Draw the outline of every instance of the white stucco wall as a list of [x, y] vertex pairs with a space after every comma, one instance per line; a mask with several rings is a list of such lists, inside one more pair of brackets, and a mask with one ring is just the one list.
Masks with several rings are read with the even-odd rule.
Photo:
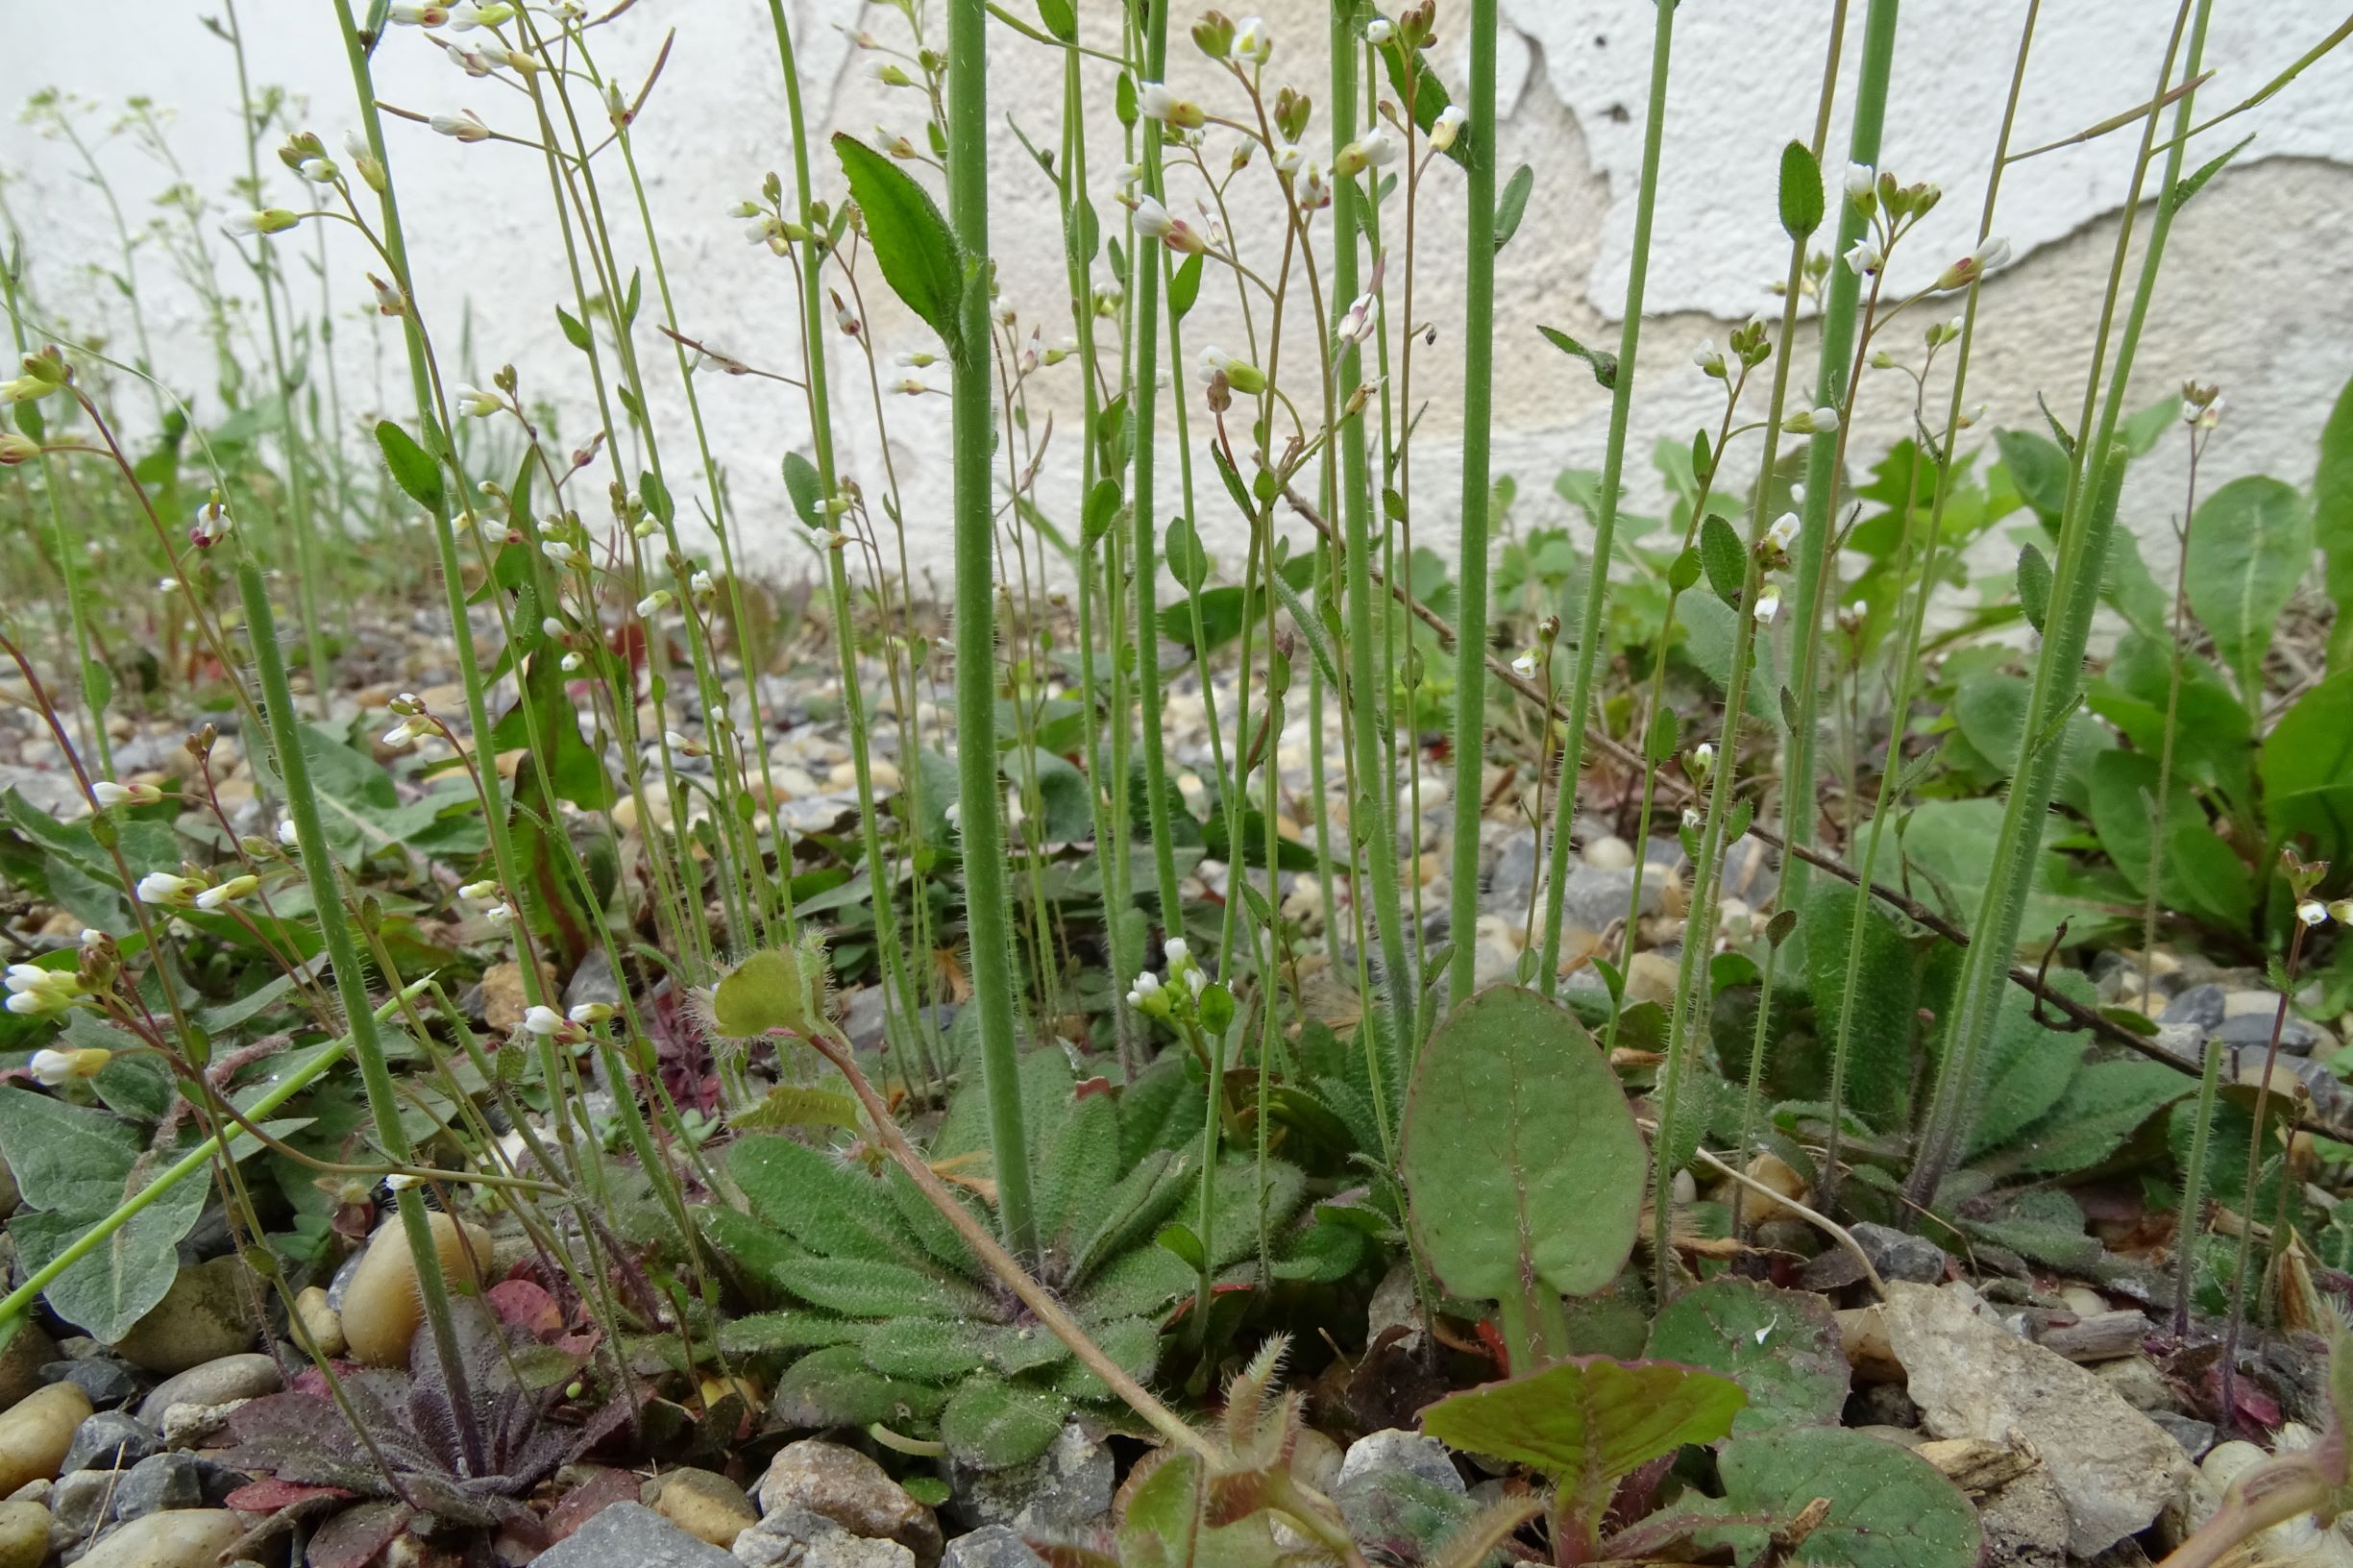
[[[2225, 384], [2230, 417], [2207, 472], [2268, 471], [2303, 482], [2328, 404], [2353, 368], [2353, 52], [2324, 60], [2280, 96], [2200, 139], [2196, 159], [2251, 132], [2258, 137], [2178, 224], [2142, 354], [2138, 402], [2156, 398], [2189, 375]], [[1653, 12], [1649, 0], [1505, 0], [1503, 160], [1539, 173], [1527, 220], [1499, 261], [1495, 461], [1541, 516], [1557, 470], [1599, 465], [1607, 400], [1584, 370], [1541, 345], [1537, 321], [1609, 343], [1625, 274]], [[1748, 316], [1784, 265], [1772, 191], [1779, 145], [1809, 129], [1828, 5], [1697, 0], [1681, 9], [1658, 222], [1633, 439], [1684, 438], [1721, 401], [1687, 360], [1692, 342]], [[686, 330], [759, 364], [789, 367], [793, 328], [789, 269], [742, 238], [726, 208], [791, 159], [767, 9], [753, 0], [645, 0], [599, 37], [599, 63], [634, 86], [672, 27], [676, 44], [636, 136]], [[523, 148], [462, 145], [398, 124], [395, 159], [429, 313], [450, 346], [468, 302], [479, 367], [514, 361], [531, 394], [556, 396], [575, 440], [594, 422], [577, 356], [561, 341], [551, 306], [572, 303], [542, 165]], [[1998, 220], [2019, 257], [1988, 289], [1973, 390], [1994, 424], [2039, 425], [2035, 394], [2074, 409], [2132, 151], [2122, 134], [2012, 167]], [[243, 163], [227, 50], [179, 0], [102, 0], [34, 15], [20, 3], [0, 25], [0, 102], [53, 85], [113, 108], [134, 93], [177, 109], [179, 158], [223, 208]], [[1884, 165], [1948, 192], [1894, 280], [1917, 282], [1967, 246], [2011, 68], [2023, 0], [1912, 0], [1900, 34]], [[2020, 114], [2019, 146], [2047, 142], [2129, 107], [2148, 93], [2173, 9], [2158, 0], [2072, 0], [2045, 7]], [[1008, 115], [1042, 139], [1060, 112], [1060, 67], [1046, 49], [1000, 32], [992, 47], [993, 232], [1008, 298], [1055, 337], [1064, 320], [1059, 232], [1045, 184], [1004, 126]], [[1418, 362], [1416, 394], [1430, 399], [1414, 471], [1419, 540], [1445, 545], [1456, 510], [1461, 199], [1455, 171], [1441, 167], [1427, 186], [1416, 308], [1439, 332]], [[107, 216], [62, 147], [15, 123], [0, 125], [0, 161], [44, 299], [78, 328], [105, 317], [107, 290], [82, 269], [112, 248]], [[799, 571], [775, 461], [805, 435], [793, 392], [771, 381], [711, 378], [703, 399], [755, 562]], [[861, 24], [896, 37], [895, 13], [849, 0], [793, 0], [812, 117], [857, 132], [915, 129], [907, 98], [881, 89], [843, 31]], [[331, 9], [321, 0], [245, 0], [255, 76], [308, 100], [304, 122], [335, 145], [355, 122]], [[2250, 95], [2342, 18], [2339, 0], [2222, 0], [2207, 51], [2209, 113]], [[413, 30], [397, 30], [379, 55], [384, 99], [427, 112], [470, 106], [500, 129], [526, 129], [521, 97], [457, 72]], [[944, 542], [946, 400], [889, 400], [893, 450], [919, 560]], [[397, 345], [374, 353], [359, 246], [339, 234], [330, 253], [354, 414], [406, 405]], [[176, 385], [208, 386], [207, 352], [189, 298], [150, 252], [139, 290]], [[1323, 96], [1322, 8], [1303, 0], [1266, 0], [1280, 43], [1271, 73]], [[2156, 539], [2179, 490], [2170, 448], [2143, 467], [2131, 499], [2134, 527]], [[138, 223], [162, 173], [118, 139], [99, 151]], [[1909, 399], [1893, 377], [1865, 396], [1863, 453], [1902, 430]], [[855, 397], [845, 398], [846, 461], [877, 483], [874, 422]], [[868, 298], [883, 348], [923, 347], [921, 331], [874, 287]], [[1208, 288], [1189, 342], [1237, 338], [1226, 291]], [[1439, 66], [1460, 91], [1463, 6], [1443, 13]], [[678, 463], [689, 451], [665, 354], [656, 397]], [[1214, 551], [1238, 539], [1219, 496], [1204, 494], [1204, 530]], [[1073, 465], [1049, 461], [1044, 498], [1075, 514]], [[1171, 47], [1179, 83], [1213, 81], [1181, 31]], [[1110, 35], [1114, 0], [1081, 7], [1092, 37]], [[264, 159], [276, 200], [297, 199], [295, 181]], [[835, 350], [837, 388], [862, 370], [846, 347]], [[1092, 66], [1088, 88], [1108, 109], [1109, 68]], [[1098, 135], [1091, 157], [1107, 173], [1117, 142]], [[1076, 399], [1068, 367], [1047, 393]]]

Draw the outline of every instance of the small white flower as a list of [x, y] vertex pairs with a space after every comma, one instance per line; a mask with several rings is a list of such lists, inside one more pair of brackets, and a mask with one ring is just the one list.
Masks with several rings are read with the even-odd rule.
[[1712, 743], [1703, 742], [1693, 749], [1692, 758], [1695, 768], [1702, 772], [1711, 770], [1715, 754], [1715, 748]]
[[1989, 235], [1970, 253], [1948, 268], [1938, 279], [1933, 286], [1939, 289], [1950, 289], [1975, 282], [1988, 273], [2000, 267], [2011, 258], [2011, 246], [2005, 237]]
[[440, 4], [417, 3], [417, 0], [396, 0], [388, 9], [387, 18], [395, 24], [411, 26], [433, 27], [444, 25], [450, 20], [450, 8]]
[[1524, 651], [1511, 661], [1511, 668], [1522, 679], [1532, 679], [1536, 673], [1537, 661], [1533, 651]]
[[1145, 118], [1176, 126], [1182, 129], [1199, 129], [1206, 121], [1206, 114], [1199, 105], [1175, 94], [1163, 83], [1143, 83], [1139, 89], [1139, 110]]
[[674, 729], [665, 731], [664, 739], [671, 750], [690, 758], [708, 755], [706, 748], [678, 731]]
[[1428, 134], [1429, 145], [1441, 154], [1451, 148], [1467, 121], [1467, 112], [1460, 105], [1448, 105], [1435, 118]]
[[1757, 599], [1753, 608], [1754, 620], [1761, 625], [1770, 625], [1777, 616], [1780, 606], [1780, 595], [1777, 586], [1767, 585]]
[[566, 1017], [572, 1024], [585, 1026], [604, 1021], [612, 1017], [616, 1012], [612, 1005], [601, 1002], [590, 1002], [576, 1005], [567, 1011]]
[[1834, 433], [1838, 429], [1840, 421], [1836, 410], [1826, 405], [1801, 411], [1784, 419], [1783, 429], [1789, 433], [1809, 434]]
[[488, 417], [501, 411], [506, 405], [499, 393], [465, 385], [454, 387], [453, 398], [460, 411], [477, 418]]
[[584, 569], [588, 563], [585, 553], [572, 544], [561, 541], [549, 541], [542, 544], [542, 554], [555, 565], [570, 569]]
[[707, 600], [715, 594], [715, 580], [708, 571], [696, 571], [690, 578], [690, 591], [697, 600]]
[[1367, 292], [1354, 301], [1344, 314], [1338, 330], [1339, 340], [1345, 344], [1363, 344], [1372, 336], [1379, 323], [1381, 306], [1379, 295]]
[[1197, 968], [1189, 968], [1185, 970], [1185, 982], [1192, 995], [1197, 998], [1205, 992], [1208, 985], [1207, 977], [1204, 971]]
[[1387, 18], [1376, 15], [1364, 25], [1364, 38], [1375, 46], [1385, 45], [1393, 35], [1393, 25]]
[[1695, 348], [1691, 357], [1695, 366], [1711, 376], [1720, 375], [1724, 372], [1726, 362], [1724, 353], [1712, 337], [1703, 337]]
[[1802, 524], [1800, 516], [1794, 512], [1784, 512], [1769, 527], [1766, 534], [1767, 542], [1777, 551], [1787, 551], [1799, 533]]
[[2328, 919], [2328, 909], [2318, 899], [2307, 898], [2296, 905], [2296, 918], [2305, 927], [2317, 927]]
[[1686, 806], [1681, 815], [1681, 823], [1685, 828], [1697, 831], [1702, 827], [1703, 820], [1698, 808]]
[[424, 730], [415, 720], [404, 720], [382, 734], [380, 740], [382, 745], [389, 749], [397, 750], [404, 748], [412, 744]]
[[674, 597], [667, 590], [658, 589], [638, 601], [635, 607], [640, 618], [650, 618], [668, 608]]
[[46, 1087], [59, 1088], [77, 1075], [75, 1059], [81, 1053], [43, 1048], [36, 1052], [30, 1060], [29, 1066], [35, 1079]]
[[112, 781], [102, 780], [91, 784], [91, 794], [102, 808], [125, 804], [148, 805], [161, 800], [161, 792], [157, 786], [145, 784], [123, 785]]
[[1137, 994], [1148, 995], [1159, 991], [1162, 983], [1156, 974], [1147, 970], [1138, 975], [1132, 995]]
[[545, 1005], [533, 1005], [527, 1010], [522, 1026], [531, 1034], [545, 1038], [552, 1038], [564, 1032], [567, 1022], [563, 1015]]
[[1860, 201], [1870, 197], [1876, 187], [1877, 176], [1874, 166], [1864, 163], [1848, 162], [1844, 175], [1844, 188], [1849, 198]]
[[276, 837], [281, 845], [287, 848], [299, 848], [299, 835], [296, 823], [291, 818], [281, 819], [276, 830]]
[[1262, 16], [1252, 15], [1244, 18], [1238, 26], [1232, 47], [1232, 57], [1263, 66], [1270, 58], [1273, 48], [1271, 32]]
[[1790, 483], [1789, 492], [1791, 501], [1796, 503], [1802, 504], [1805, 498], [1805, 485], [1801, 481]]
[[144, 903], [162, 906], [186, 906], [192, 904], [194, 895], [202, 885], [197, 879], [158, 870], [143, 876], [136, 886], [137, 898]]
[[429, 129], [437, 134], [466, 143], [478, 143], [488, 139], [492, 134], [490, 128], [472, 110], [461, 110], [453, 113], [446, 112], [432, 115], [429, 122]]
[[339, 177], [339, 170], [331, 161], [324, 158], [315, 156], [300, 161], [296, 173], [306, 180], [321, 185], [332, 185]]
[[1859, 277], [1878, 271], [1883, 261], [1882, 252], [1867, 238], [1859, 239], [1845, 255], [1844, 259], [1850, 270]]
[[559, 661], [559, 669], [568, 674], [576, 673], [583, 669], [585, 664], [583, 656], [575, 650], [564, 654]]
[[208, 911], [216, 911], [232, 901], [249, 895], [258, 888], [258, 879], [251, 874], [242, 874], [198, 893], [195, 901], [197, 908]]
[[1173, 970], [1189, 961], [1189, 948], [1186, 939], [1179, 937], [1170, 937], [1164, 943], [1164, 949], [1169, 968]]
[[1296, 144], [1287, 142], [1277, 147], [1273, 159], [1273, 166], [1278, 175], [1287, 178], [1296, 176], [1304, 165], [1306, 156], [1303, 149]]
[[502, 902], [491, 906], [484, 911], [484, 919], [495, 927], [502, 928], [510, 926], [515, 918], [515, 912], [510, 905]]

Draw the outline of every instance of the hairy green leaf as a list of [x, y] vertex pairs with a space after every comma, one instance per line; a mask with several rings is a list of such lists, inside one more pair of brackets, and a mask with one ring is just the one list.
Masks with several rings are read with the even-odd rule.
[[1825, 1297], [1809, 1292], [1784, 1289], [1728, 1276], [1686, 1290], [1664, 1309], [1653, 1323], [1646, 1353], [1651, 1358], [1682, 1362], [1732, 1379], [1746, 1392], [1749, 1402], [1733, 1420], [1732, 1432], [1742, 1434], [1778, 1427], [1836, 1425], [1849, 1389], [1849, 1364], [1841, 1347], [1837, 1322]]
[[940, 336], [953, 357], [965, 353], [959, 320], [967, 262], [948, 225], [929, 194], [896, 162], [846, 133], [837, 132], [832, 139], [882, 276], [901, 301]]
[[1642, 1141], [1613, 1073], [1576, 1017], [1532, 991], [1505, 987], [1476, 994], [1445, 1018], [1422, 1051], [1406, 1108], [1400, 1163], [1411, 1197], [1410, 1223], [1424, 1254], [1450, 1291], [1476, 1299], [1516, 1296], [1535, 1282], [1566, 1295], [1592, 1291], [1614, 1278], [1631, 1250], [1645, 1183]]

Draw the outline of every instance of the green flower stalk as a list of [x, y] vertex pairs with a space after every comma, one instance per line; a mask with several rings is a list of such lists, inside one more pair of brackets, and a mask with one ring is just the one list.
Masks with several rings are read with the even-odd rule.
[[[1462, 467], [1457, 668], [1451, 931], [1454, 947], [1446, 991], [1450, 1007], [1465, 1001], [1472, 989], [1477, 952], [1474, 935], [1479, 913], [1486, 674], [1482, 655], [1488, 642], [1488, 544], [1496, 208], [1495, 205], [1497, 0], [1471, 0], [1468, 121], [1459, 134], [1467, 178]], [[1419, 1044], [1409, 1038], [1404, 1046], [1410, 1061]]]
[[[1620, 502], [1664, 130], [1675, 5], [1655, 7], [1652, 63], [1630, 259], [1586, 595], [1577, 632], [1577, 649], [1567, 707], [1570, 718], [1562, 743], [1537, 974], [1538, 987], [1549, 997], [1556, 988], [1562, 920], [1560, 893], [1567, 876], [1569, 846], [1599, 651], [1604, 636], [1614, 532]], [[1641, 854], [1637, 852], [1636, 877], [1641, 875]]]
[[[2064, 750], [2058, 736], [2082, 694], [2084, 654], [2115, 523], [2127, 450], [2115, 438], [2135, 355], [2176, 208], [2198, 68], [2212, 0], [2182, 0], [2142, 132], [2128, 199], [2123, 208], [2086, 390], [2058, 542], [2050, 607], [2011, 788], [1956, 993], [1954, 1017], [1908, 1194], [1920, 1213], [1929, 1210], [1973, 1121], [1977, 1078], [2017, 942]], [[2102, 369], [2144, 184], [2194, 2], [2196, 13], [2156, 206], [2134, 295], [2119, 338], [2104, 406], [2099, 401]]]
[[[1783, 795], [1784, 832], [1793, 850], [1811, 846], [1815, 821], [1817, 672], [1824, 598], [1836, 554], [1829, 548], [1845, 420], [1838, 431], [1816, 431], [1810, 439], [1796, 565], [1792, 623], [1797, 631], [1791, 691], [1797, 709], [1786, 738]], [[1900, 0], [1873, 0], [1866, 12], [1861, 64], [1847, 158], [1853, 164], [1876, 167], [1892, 63]], [[1859, 323], [1861, 275], [1853, 268], [1834, 261], [1824, 297], [1819, 359], [1812, 407], [1846, 408], [1850, 365]], [[1863, 237], [1869, 218], [1859, 204], [1843, 201], [1833, 255], [1842, 257]], [[1794, 854], [1783, 858], [1781, 906], [1801, 908], [1811, 869]]]
[[[1139, 231], [1129, 275], [1135, 283], [1135, 446], [1133, 463], [1133, 561], [1137, 664], [1146, 807], [1163, 932], [1167, 938], [1183, 935], [1183, 912], [1171, 835], [1162, 722], [1156, 599], [1158, 565], [1154, 536], [1159, 346], [1161, 336], [1162, 242]], [[1167, 49], [1168, 5], [1152, 4], [1144, 27], [1143, 70], [1146, 81], [1164, 77]], [[1142, 142], [1142, 187], [1156, 199], [1163, 198], [1163, 139], [1156, 125], [1147, 125]], [[1124, 776], [1113, 782], [1124, 794], [1129, 783]]]
[[952, 355], [952, 481], [955, 540], [955, 672], [962, 847], [974, 1006], [978, 1009], [982, 1067], [989, 1104], [1000, 1224], [1009, 1250], [1021, 1259], [1036, 1255], [1037, 1237], [1019, 1085], [1008, 897], [1000, 819], [995, 730], [993, 448], [987, 288], [973, 285], [989, 257], [985, 0], [950, 0], [947, 9], [947, 216], [968, 274], [959, 310], [959, 339]]
[[[1343, 416], [1339, 430], [1339, 511], [1344, 529], [1347, 660], [1355, 793], [1349, 810], [1352, 874], [1360, 845], [1368, 853], [1371, 903], [1382, 957], [1381, 988], [1391, 1061], [1414, 1049], [1419, 975], [1408, 960], [1400, 910], [1395, 797], [1385, 766], [1392, 733], [1384, 703], [1390, 686], [1386, 661], [1376, 654], [1373, 618], [1389, 616], [1385, 593], [1377, 598], [1370, 584], [1370, 488], [1363, 412]], [[1333, 0], [1331, 109], [1335, 153], [1358, 137], [1357, 58], [1359, 0]], [[1334, 232], [1332, 310], [1346, 311], [1358, 295], [1362, 193], [1356, 175], [1339, 175], [1333, 184]], [[1337, 362], [1336, 401], [1343, 409], [1356, 402], [1363, 380], [1363, 345], [1342, 351]], [[1368, 1020], [1383, 1011], [1368, 1005]], [[1327, 901], [1326, 921], [1336, 914]], [[1373, 1074], [1378, 1089], [1385, 1074]]]

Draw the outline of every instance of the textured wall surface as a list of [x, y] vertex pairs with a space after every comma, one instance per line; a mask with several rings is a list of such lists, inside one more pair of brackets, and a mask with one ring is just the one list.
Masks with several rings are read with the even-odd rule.
[[[2225, 384], [2230, 413], [2207, 472], [2268, 471], [2303, 483], [2328, 403], [2353, 369], [2353, 52], [2323, 60], [2279, 96], [2199, 138], [2194, 159], [2256, 137], [2178, 224], [2145, 342], [2135, 402], [2152, 401], [2190, 376]], [[1538, 182], [1523, 227], [1499, 260], [1495, 472], [1518, 477], [1530, 518], [1545, 516], [1555, 473], [1599, 464], [1607, 400], [1584, 370], [1542, 346], [1537, 322], [1612, 342], [1629, 245], [1652, 12], [1649, 0], [1504, 0], [1502, 159], [1533, 164]], [[1778, 146], [1809, 130], [1829, 8], [1821, 0], [1700, 0], [1681, 9], [1648, 324], [1639, 370], [1635, 450], [1711, 419], [1721, 397], [1688, 363], [1689, 348], [1769, 303], [1762, 284], [1784, 265], [1772, 191]], [[791, 158], [767, 9], [752, 0], [643, 0], [597, 37], [598, 64], [635, 88], [671, 29], [675, 44], [636, 135], [684, 330], [756, 364], [790, 368], [795, 301], [788, 265], [744, 240], [727, 208]], [[398, 124], [395, 157], [429, 315], [453, 345], [468, 306], [477, 369], [513, 361], [577, 440], [595, 422], [580, 359], [560, 337], [552, 306], [573, 301], [543, 162], [526, 147], [458, 143]], [[1996, 222], [2019, 257], [1987, 289], [1973, 393], [1991, 424], [2038, 425], [2037, 393], [2072, 419], [2131, 165], [2129, 132], [2013, 165]], [[229, 53], [187, 6], [163, 0], [95, 0], [34, 25], [8, 24], [0, 98], [52, 86], [99, 101], [98, 130], [130, 94], [176, 110], [174, 151], [191, 182], [225, 207], [243, 165]], [[1943, 184], [1947, 200], [1894, 267], [1894, 286], [1920, 283], [1968, 245], [2013, 66], [2022, 1], [1913, 0], [1900, 33], [1885, 166]], [[1007, 299], [1053, 339], [1065, 327], [1059, 232], [1047, 184], [1006, 125], [1049, 139], [1060, 109], [1060, 68], [1049, 51], [999, 31], [992, 49], [993, 226]], [[2146, 98], [2175, 9], [2153, 0], [2071, 0], [2047, 7], [2022, 87], [2018, 146], [2053, 142]], [[1413, 398], [1428, 401], [1414, 470], [1419, 540], [1446, 545], [1456, 513], [1461, 201], [1456, 171], [1441, 165], [1427, 182], [1418, 227], [1414, 313], [1436, 336], [1416, 361]], [[12, 122], [0, 127], [0, 166], [45, 300], [70, 327], [114, 317], [89, 264], [112, 261], [110, 219], [66, 146]], [[776, 476], [777, 456], [806, 434], [792, 390], [768, 380], [711, 379], [703, 398], [754, 561], [793, 573], [803, 559]], [[791, 0], [813, 119], [857, 132], [915, 130], [912, 100], [880, 87], [846, 29], [905, 37], [893, 11], [845, 0]], [[254, 76], [307, 101], [300, 121], [336, 144], [356, 119], [326, 0], [245, 0]], [[2342, 18], [2339, 0], [2219, 4], [2200, 110], [2213, 114], [2250, 96]], [[463, 76], [414, 30], [399, 29], [380, 53], [384, 101], [427, 112], [471, 107], [501, 131], [528, 132], [528, 104], [507, 86]], [[890, 396], [882, 404], [919, 561], [944, 544], [946, 400]], [[347, 397], [360, 413], [406, 404], [396, 340], [373, 348], [360, 247], [340, 233], [328, 245]], [[159, 250], [142, 248], [138, 288], [176, 386], [209, 383], [201, 321]], [[1268, 76], [1324, 95], [1321, 7], [1268, 0], [1279, 46]], [[844, 402], [846, 459], [871, 488], [883, 479], [876, 422], [854, 348], [837, 339], [832, 369]], [[2162, 537], [2179, 491], [2178, 442], [2137, 470], [2130, 517], [2145, 537]], [[171, 175], [119, 136], [96, 149], [136, 227]], [[1234, 223], [1254, 264], [1271, 269], [1275, 235], [1262, 163], [1238, 183]], [[1887, 374], [1864, 389], [1862, 453], [1907, 429], [1910, 383]], [[1188, 348], [1243, 345], [1232, 289], [1213, 279], [1188, 328]], [[870, 328], [884, 352], [926, 346], [922, 331], [869, 280]], [[1066, 438], [1049, 453], [1040, 494], [1050, 509], [1076, 513], [1074, 446]], [[1460, 91], [1463, 5], [1449, 0], [1435, 61]], [[656, 398], [679, 463], [688, 438], [665, 355]], [[1203, 530], [1213, 550], [1233, 551], [1239, 533], [1217, 496], [1204, 496]], [[1036, 412], [1076, 407], [1074, 365], [1042, 377]], [[1175, 80], [1212, 91], [1213, 74], [1179, 33]], [[1105, 114], [1090, 148], [1099, 193], [1119, 150]], [[1103, 38], [1117, 13], [1111, 0], [1086, 0], [1083, 24]], [[252, 296], [250, 279], [216, 239], [233, 291]], [[264, 155], [274, 201], [300, 193]], [[1094, 65], [1087, 88], [1107, 109], [1110, 68]], [[642, 234], [617, 210], [625, 253], [642, 254]], [[278, 240], [291, 258], [315, 254], [306, 233]], [[1310, 353], [1294, 305], [1291, 353]], [[1404, 257], [1392, 226], [1392, 282]]]

